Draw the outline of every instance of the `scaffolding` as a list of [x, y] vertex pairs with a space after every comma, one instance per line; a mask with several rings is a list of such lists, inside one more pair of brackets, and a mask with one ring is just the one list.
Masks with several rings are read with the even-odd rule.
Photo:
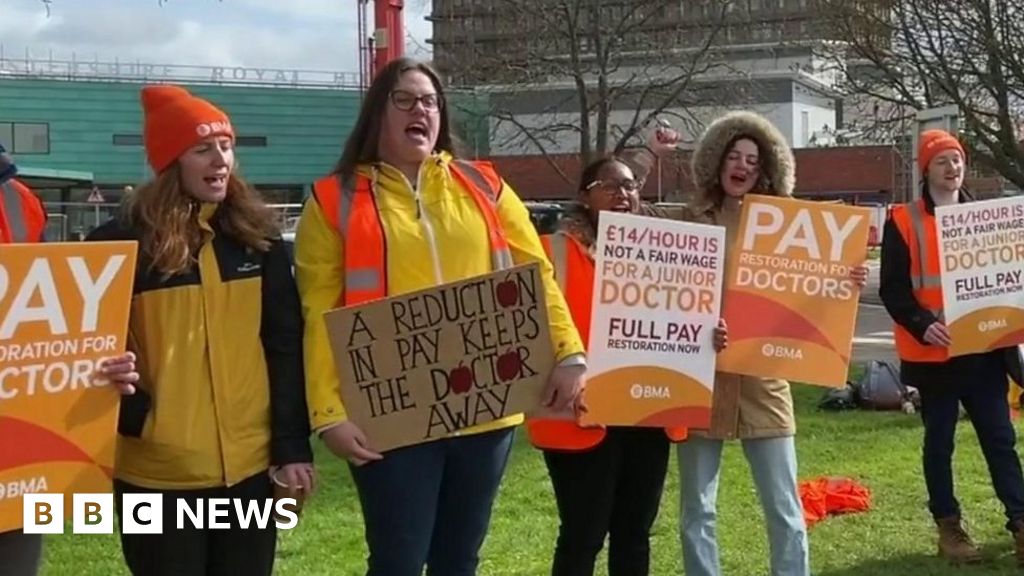
[[365, 93], [372, 79], [373, 72], [372, 67], [374, 49], [374, 37], [369, 33], [368, 10], [369, 0], [358, 0], [357, 11], [358, 29], [357, 33], [359, 45], [359, 83], [360, 91]]

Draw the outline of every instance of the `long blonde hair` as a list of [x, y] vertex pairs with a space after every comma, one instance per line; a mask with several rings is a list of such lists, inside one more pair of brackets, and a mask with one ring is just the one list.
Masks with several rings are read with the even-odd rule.
[[[195, 261], [202, 239], [200, 227], [197, 217], [198, 202], [181, 187], [180, 169], [177, 163], [134, 191], [127, 202], [124, 214], [130, 226], [140, 233], [140, 256], [149, 263], [149, 269], [159, 273], [166, 278], [185, 272]], [[256, 251], [265, 252], [270, 248], [270, 239], [279, 236], [279, 231], [273, 213], [256, 191], [232, 172], [228, 179], [226, 196], [215, 216], [221, 233]]]

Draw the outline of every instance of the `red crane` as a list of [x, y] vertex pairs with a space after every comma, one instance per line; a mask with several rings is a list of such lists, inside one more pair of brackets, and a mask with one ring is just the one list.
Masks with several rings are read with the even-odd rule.
[[403, 11], [404, 7], [404, 0], [374, 0], [374, 33], [369, 35], [367, 9], [370, 0], [358, 0], [358, 15], [360, 66], [360, 84], [365, 91], [376, 72], [384, 67], [390, 61], [403, 55], [404, 51], [405, 36]]

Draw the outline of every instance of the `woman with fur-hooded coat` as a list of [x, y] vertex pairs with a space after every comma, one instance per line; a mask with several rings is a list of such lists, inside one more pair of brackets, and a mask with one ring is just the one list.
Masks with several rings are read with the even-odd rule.
[[[686, 575], [709, 576], [721, 574], [715, 529], [718, 482], [723, 442], [740, 439], [764, 510], [771, 550], [771, 573], [775, 576], [800, 576], [810, 574], [807, 535], [798, 492], [795, 441], [795, 421], [789, 383], [784, 380], [717, 372], [712, 403], [712, 422], [709, 431], [692, 430], [688, 441], [677, 446], [681, 489], [680, 529]], [[784, 137], [767, 119], [750, 112], [732, 112], [712, 123], [700, 140], [692, 157], [692, 172], [697, 189], [695, 201], [687, 208], [685, 218], [691, 221], [724, 226], [727, 230], [726, 259], [731, 258], [744, 195], [753, 194], [790, 197], [795, 183], [795, 159]]]

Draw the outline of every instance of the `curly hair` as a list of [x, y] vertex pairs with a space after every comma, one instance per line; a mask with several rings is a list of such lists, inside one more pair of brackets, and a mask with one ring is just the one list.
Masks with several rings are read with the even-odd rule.
[[[179, 165], [174, 164], [150, 181], [136, 189], [125, 205], [124, 216], [131, 227], [139, 232], [140, 253], [149, 263], [149, 268], [166, 278], [185, 272], [195, 263], [202, 240], [202, 235], [197, 216], [198, 202], [183, 190]], [[228, 179], [226, 196], [215, 216], [220, 233], [239, 242], [251, 250], [265, 252], [270, 248], [271, 240], [280, 234], [273, 211], [265, 204], [260, 195], [233, 172]]]

